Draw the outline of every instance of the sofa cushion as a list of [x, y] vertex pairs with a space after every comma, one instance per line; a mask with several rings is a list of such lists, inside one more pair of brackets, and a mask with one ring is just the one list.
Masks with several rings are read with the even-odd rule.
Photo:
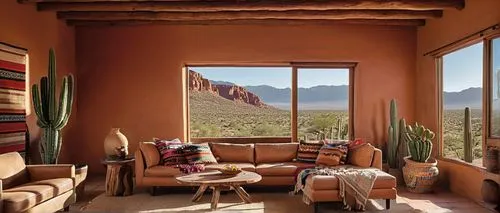
[[255, 143], [255, 161], [257, 164], [262, 163], [274, 163], [289, 162], [293, 161], [296, 157], [298, 148], [298, 143]]
[[361, 167], [366, 168], [370, 167], [372, 163], [374, 152], [375, 147], [368, 143], [363, 144], [352, 149], [349, 149], [348, 158], [348, 163], [357, 166]]
[[299, 144], [299, 146], [297, 154], [297, 161], [315, 163], [318, 155], [321, 148], [324, 144], [322, 141], [305, 141], [301, 140]]
[[210, 148], [208, 144], [187, 144], [182, 148], [182, 152], [186, 158], [189, 164], [212, 164], [217, 163], [217, 161], [212, 153]]
[[[339, 186], [338, 180], [335, 176], [319, 175], [309, 175], [306, 180], [306, 187], [310, 187], [311, 189], [318, 190], [337, 190]], [[370, 169], [376, 172], [377, 176], [374, 184], [373, 189], [388, 189], [396, 187], [396, 178], [389, 174], [377, 169]], [[363, 169], [364, 168], [354, 167], [355, 168]], [[351, 166], [342, 166], [345, 167], [353, 167]]]
[[155, 143], [153, 142], [141, 142], [139, 145], [139, 147], [142, 153], [144, 160], [146, 163], [146, 168], [150, 168], [150, 167], [158, 165], [160, 162], [160, 155], [159, 151], [155, 145]]
[[177, 139], [170, 141], [155, 139], [155, 144], [160, 154], [160, 164], [166, 166], [173, 166], [183, 164], [187, 164], [187, 160], [185, 156], [184, 155], [183, 150], [184, 144], [178, 139]]
[[14, 187], [3, 191], [4, 210], [7, 212], [21, 212], [47, 200], [57, 196], [57, 190], [53, 187], [49, 185], [24, 185], [22, 186]]
[[333, 166], [344, 165], [346, 161], [348, 149], [347, 144], [343, 143], [339, 143], [341, 144], [326, 144], [320, 149], [316, 163], [317, 165], [328, 166]]
[[166, 166], [158, 165], [150, 168], [145, 169], [144, 176], [147, 177], [174, 177], [174, 176], [182, 174], [182, 173], [178, 168], [171, 166]]
[[315, 164], [310, 163], [296, 162], [286, 162], [282, 163], [262, 163], [257, 165], [256, 168], [256, 173], [257, 173], [263, 176], [292, 176], [294, 177], [296, 175], [299, 168], [311, 168], [315, 167]]
[[2, 154], [0, 156], [0, 171], [0, 178], [2, 182], [3, 189], [8, 189], [12, 187], [26, 183], [29, 181], [29, 177], [24, 160], [18, 152], [12, 152], [8, 153]]
[[217, 161], [228, 162], [237, 162], [254, 163], [254, 144], [241, 144], [221, 143], [212, 143], [210, 144], [213, 155], [216, 157]]
[[215, 170], [222, 169], [225, 165], [230, 164], [235, 165], [239, 168], [246, 171], [255, 172], [256, 170], [255, 166], [253, 164], [249, 163], [230, 162], [220, 162], [217, 164], [210, 164], [205, 166], [205, 170]]

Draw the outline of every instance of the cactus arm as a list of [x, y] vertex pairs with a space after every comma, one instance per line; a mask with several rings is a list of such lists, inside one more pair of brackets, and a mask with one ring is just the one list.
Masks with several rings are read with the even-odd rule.
[[57, 117], [55, 121], [55, 127], [56, 129], [60, 129], [67, 115], [68, 111], [68, 99], [69, 93], [68, 77], [64, 77], [63, 79], [63, 83], [61, 87], [61, 90], [59, 100], [58, 113]]
[[40, 93], [36, 84], [35, 83], [32, 87], [32, 100], [35, 112], [38, 118], [38, 122], [37, 122], [40, 127], [43, 128], [48, 126], [48, 124], [44, 119], [41, 102], [40, 101]]
[[48, 102], [49, 106], [48, 110], [49, 114], [49, 121], [51, 122], [55, 121], [57, 115], [56, 108], [56, 101], [55, 97], [56, 89], [55, 90], [56, 84], [56, 63], [55, 54], [53, 49], [49, 49], [49, 61], [48, 88]]
[[43, 119], [47, 122], [45, 123], [49, 123], [49, 115], [48, 108], [49, 110], [48, 93], [48, 78], [45, 76], [41, 78], [40, 82], [40, 86], [41, 104], [41, 110], [43, 113]]
[[60, 129], [67, 125], [69, 118], [71, 114], [73, 102], [74, 92], [74, 84], [73, 75], [70, 74], [67, 79], [68, 79], [68, 85], [67, 90], [68, 92], [67, 97], [65, 102], [67, 103], [66, 109], [66, 113], [64, 115], [63, 119], [59, 125], [58, 124], [57, 128]]

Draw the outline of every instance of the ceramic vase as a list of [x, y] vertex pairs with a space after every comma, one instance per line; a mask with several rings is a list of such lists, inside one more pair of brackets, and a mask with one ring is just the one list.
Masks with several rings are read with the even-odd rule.
[[125, 158], [128, 154], [128, 141], [126, 137], [126, 136], [121, 133], [119, 128], [112, 128], [108, 135], [106, 137], [104, 141], [104, 148], [106, 156], [108, 159], [119, 158]]
[[416, 193], [427, 193], [433, 191], [433, 188], [438, 179], [439, 171], [437, 167], [437, 160], [433, 159], [429, 159], [428, 162], [424, 163], [411, 160], [411, 157], [405, 157], [404, 159], [406, 164], [403, 168], [403, 175], [408, 191]]

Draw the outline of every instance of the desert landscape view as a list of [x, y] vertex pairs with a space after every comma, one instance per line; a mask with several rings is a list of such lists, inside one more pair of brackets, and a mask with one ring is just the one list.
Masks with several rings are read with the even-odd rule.
[[[265, 136], [291, 136], [290, 122], [290, 88], [279, 89], [268, 85], [250, 86], [241, 86], [231, 82], [204, 78], [203, 75], [193, 70], [189, 72], [189, 96], [191, 137], [242, 137]], [[323, 136], [328, 139], [348, 139], [348, 85], [317, 85], [309, 88], [299, 88], [298, 134], [300, 139], [306, 137], [310, 140], [317, 140]], [[445, 105], [444, 120], [444, 156], [456, 159], [463, 159], [464, 153], [463, 131], [464, 109], [467, 106], [471, 107], [474, 147], [474, 158], [480, 161], [482, 157], [481, 142], [482, 138], [481, 121], [482, 112], [479, 108], [481, 101], [481, 88], [471, 88], [458, 92], [444, 92]]]

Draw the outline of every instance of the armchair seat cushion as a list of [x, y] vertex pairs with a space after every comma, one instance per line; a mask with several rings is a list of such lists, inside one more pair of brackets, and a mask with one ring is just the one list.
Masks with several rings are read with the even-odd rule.
[[[337, 190], [339, 187], [339, 183], [337, 177], [333, 176], [323, 175], [309, 175], [306, 180], [306, 187], [316, 190]], [[391, 189], [396, 187], [396, 178], [389, 174], [377, 169], [372, 170], [376, 172], [377, 176], [374, 184], [373, 189]]]
[[32, 182], [27, 184], [11, 188], [3, 191], [4, 210], [7, 212], [21, 212], [31, 208], [41, 203], [72, 189], [73, 181], [67, 177], [67, 181], [63, 178], [60, 179], [55, 179], [36, 182]]
[[64, 193], [73, 189], [73, 180], [70, 178], [54, 178], [56, 179], [40, 180], [42, 181], [31, 182], [27, 184], [25, 184], [25, 186], [32, 185], [48, 185], [54, 187], [55, 193], [56, 191], [56, 196]]

